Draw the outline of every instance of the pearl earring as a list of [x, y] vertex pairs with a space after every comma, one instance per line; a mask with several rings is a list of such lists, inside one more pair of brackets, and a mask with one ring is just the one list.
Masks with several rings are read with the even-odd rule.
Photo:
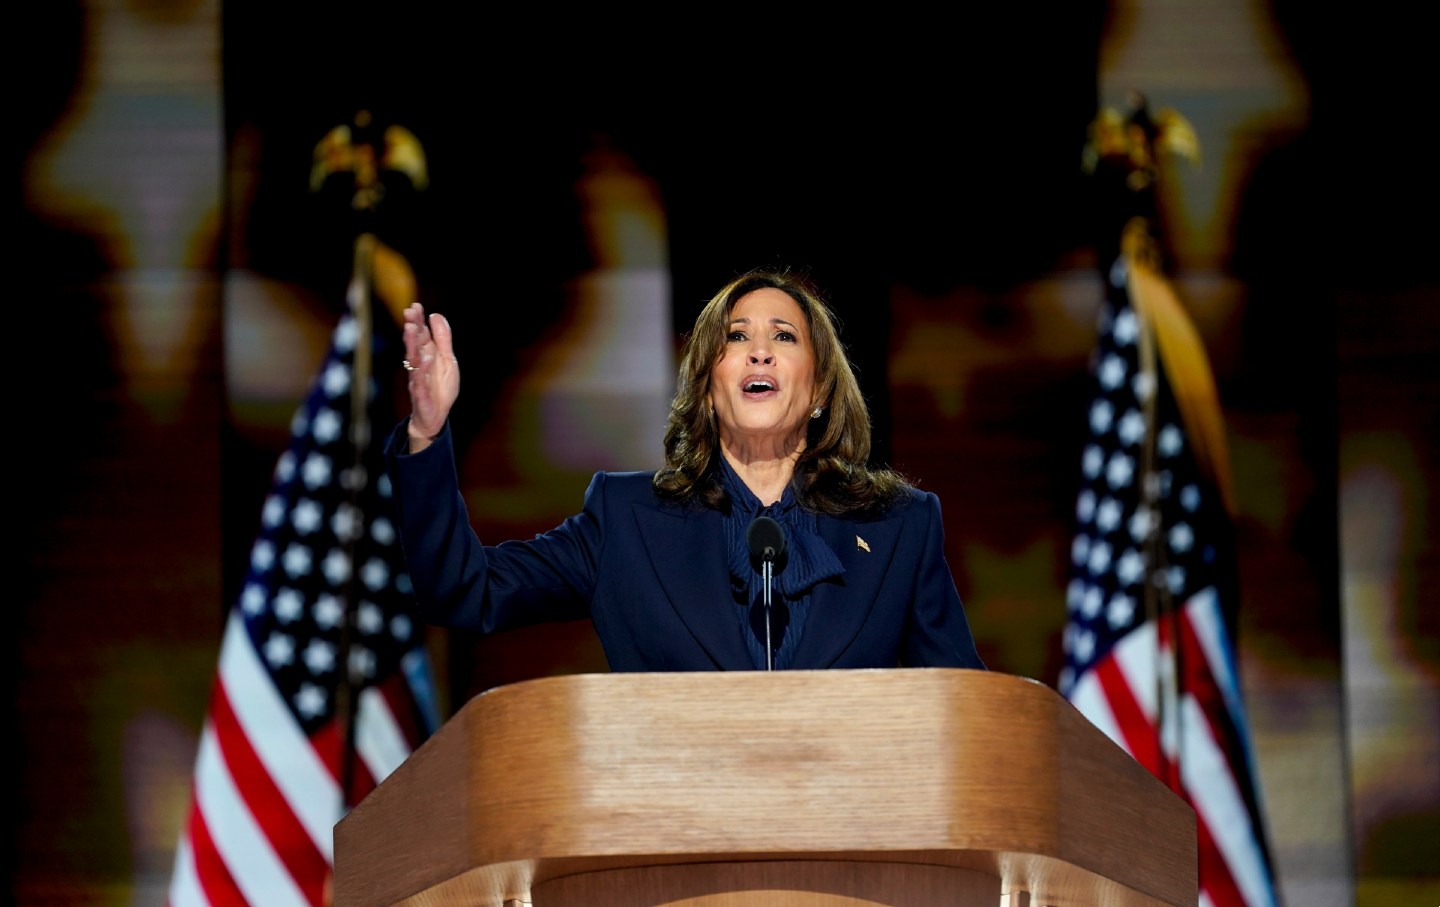
[[822, 407], [817, 404], [810, 414], [810, 419], [818, 419], [822, 414]]

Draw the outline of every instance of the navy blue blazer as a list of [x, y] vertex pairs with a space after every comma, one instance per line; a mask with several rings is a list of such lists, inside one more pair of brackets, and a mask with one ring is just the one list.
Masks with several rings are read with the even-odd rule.
[[[597, 472], [585, 492], [582, 511], [531, 539], [484, 545], [474, 532], [459, 488], [449, 428], [423, 451], [410, 455], [403, 422], [386, 443], [407, 567], [423, 616], [433, 624], [485, 633], [544, 622], [590, 618], [613, 672], [754, 670], [732, 598], [722, 514], [711, 509], [663, 501], [653, 492], [650, 472]], [[983, 668], [947, 561], [939, 500], [933, 493], [917, 491], [879, 517], [859, 520], [820, 515], [817, 529], [845, 567], [842, 575], [816, 585], [791, 669], [929, 667]]]

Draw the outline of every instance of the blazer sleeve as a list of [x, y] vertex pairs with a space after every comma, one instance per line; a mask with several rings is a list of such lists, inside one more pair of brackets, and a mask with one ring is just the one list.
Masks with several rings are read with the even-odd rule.
[[493, 545], [484, 544], [473, 529], [459, 484], [449, 425], [426, 450], [410, 455], [404, 422], [391, 432], [385, 448], [398, 514], [400, 539], [417, 602], [426, 620], [437, 625], [485, 633], [532, 624], [588, 617], [603, 533], [603, 474], [596, 474], [586, 494], [584, 509], [554, 529], [528, 540], [512, 540]]
[[915, 518], [923, 521], [916, 581], [916, 594], [912, 602], [902, 659], [904, 666], [921, 667], [953, 667], [985, 669], [976, 647], [972, 632], [945, 553], [944, 527], [939, 497], [930, 492], [924, 492], [910, 506]]

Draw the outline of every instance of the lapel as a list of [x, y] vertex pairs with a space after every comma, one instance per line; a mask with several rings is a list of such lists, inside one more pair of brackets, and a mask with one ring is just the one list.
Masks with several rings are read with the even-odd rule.
[[[872, 611], [897, 546], [901, 524], [899, 516], [863, 522], [821, 515], [817, 521], [820, 536], [837, 554], [846, 571], [835, 580], [819, 584], [813, 591], [807, 620], [795, 656], [793, 669], [818, 669], [830, 667], [860, 631]], [[867, 550], [859, 542], [862, 537]]]
[[693, 510], [671, 505], [636, 503], [633, 508], [642, 541], [660, 586], [672, 607], [710, 658], [723, 670], [739, 670], [752, 668], [751, 658], [743, 640], [730, 598], [730, 580], [723, 540], [722, 516], [714, 510]]

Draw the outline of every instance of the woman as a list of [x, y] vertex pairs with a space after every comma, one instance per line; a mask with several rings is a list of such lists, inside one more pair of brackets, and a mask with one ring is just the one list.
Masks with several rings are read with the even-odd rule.
[[[613, 671], [871, 668], [926, 666], [983, 668], [944, 553], [940, 502], [891, 471], [866, 465], [871, 442], [868, 412], [827, 307], [805, 284], [784, 272], [752, 272], [728, 284], [704, 307], [687, 339], [665, 438], [666, 466], [653, 473], [597, 473], [587, 488], [582, 511], [535, 538], [487, 546], [475, 536], [458, 485], [447, 420], [460, 388], [449, 322], [413, 304], [404, 312], [404, 335], [412, 415], [393, 432], [387, 447], [409, 574], [426, 618], [439, 625], [488, 632], [547, 621], [591, 618]], [[762, 515], [775, 521], [783, 533], [785, 558], [774, 565], [770, 608], [764, 608], [764, 582], [750, 556], [746, 530]]]

